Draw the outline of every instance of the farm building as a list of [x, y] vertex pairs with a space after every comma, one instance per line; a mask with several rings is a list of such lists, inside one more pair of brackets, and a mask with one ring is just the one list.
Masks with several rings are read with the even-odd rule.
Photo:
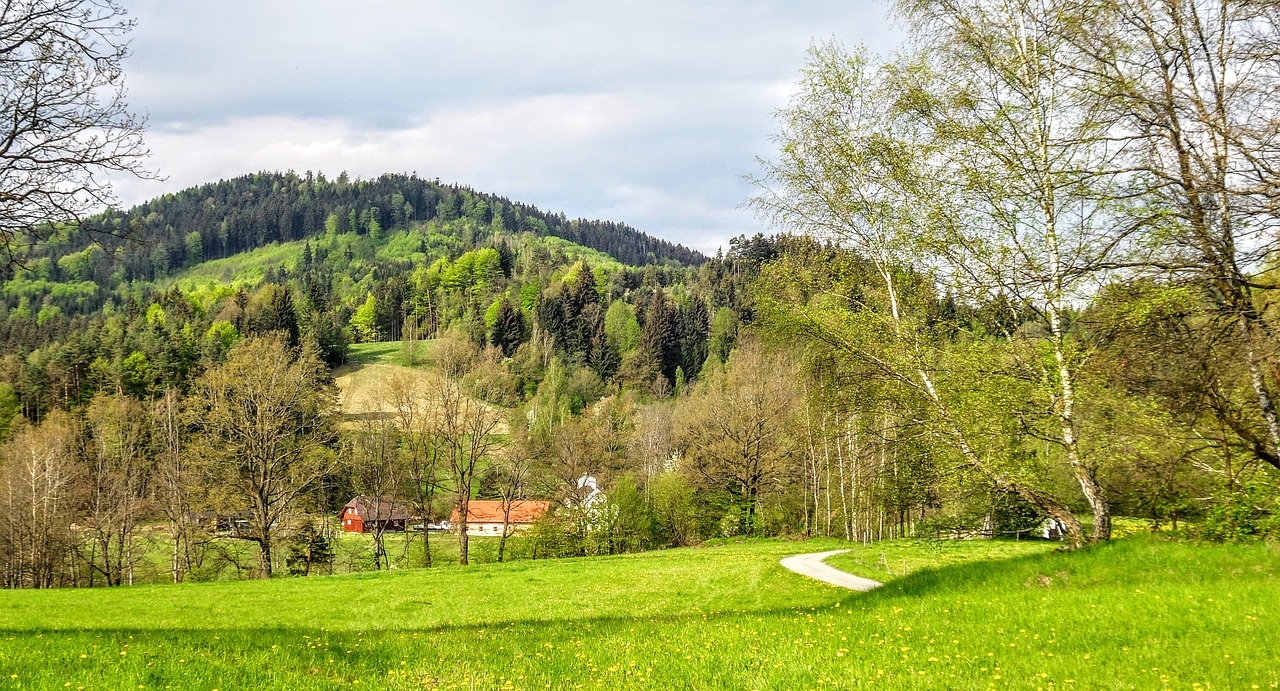
[[[501, 536], [504, 519], [504, 502], [474, 500], [469, 503], [467, 514], [467, 534], [472, 535], [480, 535]], [[511, 503], [511, 509], [508, 522], [512, 533], [526, 529], [540, 518], [549, 509], [549, 501], [516, 501]], [[455, 507], [450, 521], [454, 525], [459, 524], [459, 516]]]
[[210, 532], [219, 535], [241, 535], [248, 534], [252, 528], [253, 512], [240, 512], [233, 514], [224, 514], [212, 511], [202, 511], [198, 512], [189, 512], [183, 515], [187, 524], [201, 527]]
[[345, 505], [340, 515], [340, 521], [344, 532], [364, 533], [371, 532], [380, 526], [383, 531], [401, 532], [405, 531], [410, 521], [410, 516], [406, 502], [390, 496], [379, 496], [359, 495]]

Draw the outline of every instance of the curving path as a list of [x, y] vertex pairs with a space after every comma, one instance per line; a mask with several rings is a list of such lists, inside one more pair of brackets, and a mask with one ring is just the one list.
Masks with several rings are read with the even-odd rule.
[[826, 564], [824, 560], [831, 556], [849, 551], [848, 549], [798, 555], [782, 559], [780, 563], [783, 567], [794, 572], [829, 584], [854, 590], [866, 592], [884, 585], [877, 581], [853, 575]]

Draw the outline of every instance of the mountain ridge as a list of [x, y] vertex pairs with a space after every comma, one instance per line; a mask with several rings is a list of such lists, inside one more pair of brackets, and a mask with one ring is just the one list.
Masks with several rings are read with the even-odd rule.
[[[649, 235], [624, 223], [602, 220], [575, 219], [502, 196], [411, 175], [388, 173], [369, 180], [350, 180], [344, 172], [334, 180], [309, 172], [301, 176], [291, 171], [255, 173], [211, 182], [164, 194], [125, 210], [109, 209], [55, 236], [52, 242], [31, 248], [24, 263], [58, 282], [82, 280], [105, 285], [128, 281], [153, 281], [209, 259], [220, 259], [268, 245], [312, 238], [328, 232], [374, 233], [434, 221], [462, 221], [476, 236], [492, 232], [523, 232], [556, 237], [606, 253], [630, 266], [675, 263], [698, 266], [708, 258], [695, 250]], [[0, 278], [10, 279], [22, 269]]]

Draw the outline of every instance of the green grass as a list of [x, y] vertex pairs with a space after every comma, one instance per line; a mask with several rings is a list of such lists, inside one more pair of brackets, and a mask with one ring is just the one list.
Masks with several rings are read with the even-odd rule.
[[838, 541], [764, 541], [601, 558], [520, 562], [461, 570], [411, 571], [261, 582], [139, 587], [111, 590], [0, 592], [0, 688], [326, 688], [355, 685], [377, 688], [988, 688], [1243, 688], [1280, 686], [1280, 657], [1272, 643], [1280, 634], [1280, 550], [1268, 544], [1211, 545], [1183, 543], [1160, 536], [1139, 536], [1078, 553], [1046, 552], [1043, 544], [899, 542], [857, 546], [841, 559], [896, 568], [885, 588], [864, 595], [836, 589], [785, 571], [776, 563], [783, 555], [847, 547]]
[[947, 540], [894, 540], [868, 545], [828, 558], [826, 563], [849, 572], [885, 582], [906, 576], [924, 569], [1011, 558], [1044, 553], [1059, 547], [1058, 543], [1036, 540], [957, 541]]
[[[375, 364], [408, 366], [407, 355], [407, 347], [403, 341], [386, 341], [387, 342], [351, 344], [348, 349], [347, 360], [349, 365], [361, 366]], [[414, 367], [428, 366], [432, 340], [419, 340], [414, 345]]]
[[[258, 546], [253, 542], [225, 537], [218, 537], [204, 549], [204, 557], [186, 579], [193, 581], [223, 581], [244, 579], [257, 568]], [[157, 524], [155, 530], [141, 530], [135, 542], [135, 555], [139, 558], [133, 569], [133, 583], [138, 584], [166, 584], [172, 582], [171, 563], [172, 543], [164, 524]], [[335, 574], [359, 573], [375, 570], [372, 535], [339, 532], [332, 544], [335, 557], [333, 564], [325, 571]], [[394, 569], [420, 567], [423, 562], [421, 534], [389, 533], [384, 536], [385, 549]], [[458, 564], [459, 548], [456, 534], [432, 533], [431, 538], [432, 563], [438, 568], [453, 568]], [[473, 564], [497, 563], [499, 538], [487, 536], [473, 536], [470, 540], [469, 560]], [[504, 557], [508, 561], [529, 558], [530, 546], [517, 537], [508, 541]], [[287, 550], [287, 545], [279, 545], [278, 550]], [[406, 548], [406, 539], [413, 542]]]

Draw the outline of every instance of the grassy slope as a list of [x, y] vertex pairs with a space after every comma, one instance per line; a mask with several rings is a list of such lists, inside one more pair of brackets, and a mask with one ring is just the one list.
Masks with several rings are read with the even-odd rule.
[[[395, 379], [403, 377], [418, 378], [434, 367], [432, 348], [433, 339], [416, 342], [412, 369], [408, 364], [408, 350], [404, 341], [358, 344], [351, 346], [348, 356], [348, 363], [334, 370], [335, 382], [340, 392], [342, 412], [354, 418], [379, 415], [392, 412], [386, 397], [387, 385]], [[504, 419], [495, 430], [495, 434], [507, 434], [507, 425]], [[500, 416], [504, 418], [509, 414], [505, 412]]]
[[[317, 238], [283, 243], [271, 243], [265, 246], [228, 257], [204, 262], [160, 280], [157, 285], [161, 287], [177, 284], [182, 290], [190, 292], [212, 285], [228, 285], [251, 288], [261, 283], [268, 269], [282, 266], [291, 271], [295, 270], [301, 261], [304, 245], [308, 242], [319, 243]], [[447, 245], [455, 239], [421, 228], [416, 230], [398, 230], [390, 232], [376, 247], [376, 257], [385, 260], [409, 260], [419, 263], [426, 262], [427, 256], [418, 251], [420, 238], [427, 238], [429, 246], [438, 249]], [[611, 271], [619, 270], [624, 266], [608, 254], [552, 236], [538, 237], [527, 233], [517, 237], [552, 251], [559, 250], [571, 261], [585, 260], [589, 265]], [[337, 247], [344, 247], [360, 241], [357, 235], [348, 233], [337, 236]], [[57, 284], [61, 290], [84, 290], [97, 288], [92, 283], [80, 284]], [[11, 289], [6, 283], [5, 290], [20, 291], [25, 284], [15, 283]]]
[[[342, 412], [352, 415], [365, 415], [384, 411], [386, 404], [384, 400], [386, 386], [393, 378], [407, 376], [418, 376], [407, 364], [407, 348], [402, 341], [352, 345], [348, 354], [348, 363], [334, 370], [335, 382], [341, 393]], [[420, 341], [415, 344], [414, 368], [430, 368], [431, 341]]]
[[[263, 582], [144, 587], [106, 591], [0, 592], [0, 687], [195, 688], [317, 688], [359, 683], [380, 688], [844, 688], [867, 687], [1161, 688], [1280, 686], [1280, 659], [1269, 641], [1280, 635], [1280, 555], [1274, 545], [1198, 545], [1139, 536], [1080, 554], [1047, 553], [1043, 544], [976, 543], [946, 544], [903, 542], [862, 547], [842, 558], [909, 572], [930, 562], [940, 549], [967, 563], [892, 577], [886, 587], [867, 595], [838, 590], [781, 570], [776, 560], [787, 554], [841, 547], [836, 541], [764, 542], [591, 559], [527, 562], [437, 572], [413, 571]], [[1001, 561], [974, 560], [994, 553]]]
[[224, 258], [203, 262], [158, 282], [162, 288], [175, 283], [183, 290], [190, 292], [211, 284], [253, 287], [262, 281], [268, 268], [284, 267], [291, 271], [295, 269], [301, 258], [305, 240], [285, 243], [274, 243], [255, 249]]
[[[347, 355], [349, 366], [387, 365], [408, 366], [408, 348], [404, 341], [387, 341], [385, 342], [353, 344], [349, 346]], [[430, 367], [431, 344], [435, 341], [428, 339], [418, 341], [414, 344], [413, 367]]]

